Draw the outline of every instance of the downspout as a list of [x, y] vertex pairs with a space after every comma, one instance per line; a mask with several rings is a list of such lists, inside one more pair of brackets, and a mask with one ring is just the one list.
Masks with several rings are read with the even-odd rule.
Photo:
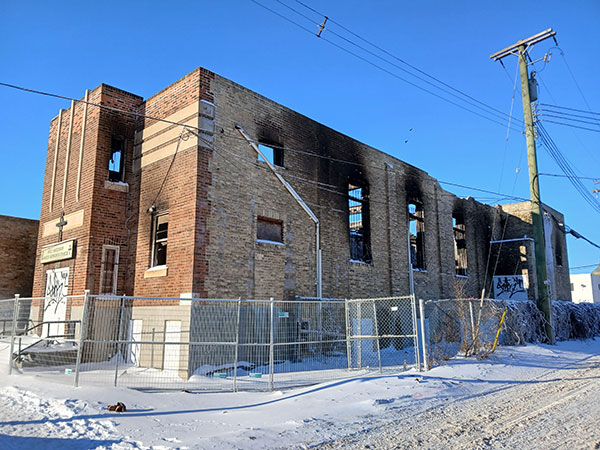
[[250, 138], [243, 128], [237, 124], [235, 127], [238, 131], [263, 160], [265, 161], [269, 168], [278, 179], [312, 220], [315, 225], [315, 243], [316, 265], [316, 278], [315, 282], [316, 290], [316, 297], [321, 298], [322, 296], [322, 268], [320, 242], [320, 221], [299, 195], [285, 179], [281, 176], [277, 170], [264, 155], [255, 143]]

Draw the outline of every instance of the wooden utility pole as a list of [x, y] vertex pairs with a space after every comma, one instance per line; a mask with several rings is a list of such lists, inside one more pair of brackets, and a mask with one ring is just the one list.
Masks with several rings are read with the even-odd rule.
[[540, 198], [538, 175], [536, 147], [529, 87], [529, 77], [527, 65], [527, 49], [534, 44], [554, 36], [556, 34], [551, 28], [526, 39], [521, 40], [509, 47], [491, 55], [490, 58], [499, 61], [506, 56], [513, 54], [517, 55], [519, 60], [521, 85], [528, 158], [532, 223], [535, 246], [535, 259], [537, 279], [537, 304], [545, 319], [545, 330], [548, 341], [554, 344], [554, 335], [552, 325], [552, 318], [551, 299], [549, 295], [545, 248], [541, 196]]

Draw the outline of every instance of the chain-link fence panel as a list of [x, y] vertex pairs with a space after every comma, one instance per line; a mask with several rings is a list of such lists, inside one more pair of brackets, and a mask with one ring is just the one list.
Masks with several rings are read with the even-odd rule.
[[176, 389], [189, 390], [265, 390], [317, 383], [352, 376], [378, 368], [418, 366], [414, 302], [410, 297], [356, 300], [301, 298], [291, 301], [274, 300], [150, 298], [88, 295], [65, 298], [60, 310], [54, 300], [47, 298], [33, 299], [30, 317], [37, 317], [22, 337], [13, 332], [12, 367], [24, 373], [35, 371], [53, 379], [85, 385], [110, 385], [152, 390]]
[[13, 327], [15, 327], [14, 332], [19, 335], [22, 335], [26, 333], [31, 324], [30, 318], [31, 298], [20, 298], [18, 296], [8, 299], [0, 299], [0, 335], [5, 336], [10, 336], [13, 332]]
[[364, 299], [348, 300], [347, 305], [347, 323], [349, 339], [349, 367], [356, 369], [366, 368], [401, 367], [405, 369], [411, 367], [419, 367], [420, 363], [416, 317], [416, 308], [414, 296], [371, 299]]
[[33, 298], [17, 298], [14, 303], [12, 333], [10, 339], [10, 352], [9, 371], [18, 370], [24, 373], [37, 373], [42, 374], [46, 377], [62, 381], [73, 382], [80, 347], [78, 339], [81, 333], [81, 318], [73, 317], [68, 320], [63, 312], [69, 310], [74, 311], [84, 302], [84, 296], [61, 296], [57, 297]]
[[422, 300], [423, 310], [421, 321], [424, 332], [429, 366], [438, 365], [458, 354], [466, 356], [484, 356], [493, 350], [495, 345], [517, 345], [537, 340], [543, 335], [541, 327], [543, 322], [535, 304], [529, 301], [512, 302], [503, 300], [485, 299]]

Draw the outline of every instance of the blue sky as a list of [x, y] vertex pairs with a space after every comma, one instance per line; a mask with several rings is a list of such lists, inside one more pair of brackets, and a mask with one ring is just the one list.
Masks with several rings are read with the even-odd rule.
[[[600, 2], [594, 0], [530, 2], [448, 1], [301, 1], [331, 18], [321, 40], [248, 0], [226, 0], [215, 2], [109, 2], [1, 2], [0, 9], [0, 81], [77, 98], [103, 82], [147, 98], [200, 65], [350, 136], [393, 155], [430, 173], [439, 180], [529, 198], [525, 138], [514, 130], [506, 141], [507, 127], [482, 118], [396, 78], [402, 77], [453, 100], [457, 100], [340, 40], [332, 32], [345, 33], [340, 24], [436, 78], [505, 113], [510, 113], [517, 58], [505, 58], [505, 68], [489, 59], [489, 54], [550, 27], [555, 29], [560, 49], [550, 40], [535, 46], [530, 54], [535, 61], [551, 51], [550, 63], [535, 63], [540, 79], [540, 102], [600, 112], [599, 59]], [[3, 154], [0, 214], [33, 218], [39, 217], [50, 118], [70, 103], [0, 87], [0, 150]], [[564, 178], [540, 176], [542, 200], [565, 214], [567, 225], [600, 244], [599, 215]], [[600, 133], [548, 123], [544, 126], [579, 176], [600, 177]], [[315, 32], [323, 19], [294, 0], [280, 0], [309, 17], [309, 21], [274, 0], [256, 0]], [[570, 267], [600, 263], [600, 250], [568, 236]], [[446, 190], [493, 204], [501, 197], [443, 184]], [[540, 173], [563, 173], [542, 147], [538, 146]], [[390, 75], [327, 43], [327, 38], [396, 74]], [[518, 120], [523, 119], [520, 93], [517, 88], [512, 115]], [[587, 191], [600, 187], [591, 180], [582, 180]]]

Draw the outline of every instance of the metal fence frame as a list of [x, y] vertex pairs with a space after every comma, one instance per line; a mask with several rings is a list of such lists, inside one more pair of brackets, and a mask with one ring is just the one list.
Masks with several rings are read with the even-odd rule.
[[[52, 321], [65, 324], [65, 330], [73, 330], [66, 336], [50, 336], [50, 322], [35, 323], [24, 330], [29, 333], [37, 331], [40, 336], [38, 342], [51, 346], [69, 344], [68, 350], [56, 353], [59, 357], [47, 367], [17, 367], [17, 359], [23, 357], [21, 346], [16, 354], [18, 310], [20, 302], [35, 300], [44, 302], [44, 298], [24, 299], [15, 296], [10, 347], [9, 374], [16, 368], [21, 372], [36, 370], [42, 375], [50, 373], [56, 378], [63, 369], [65, 375], [72, 376], [73, 385], [87, 384], [95, 370], [101, 372], [105, 378], [111, 369], [110, 383], [116, 386], [131, 367], [127, 364], [126, 357], [131, 348], [149, 347], [152, 361], [147, 371], [165, 370], [167, 347], [174, 345], [187, 350], [187, 365], [196, 352], [210, 353], [215, 349], [225, 355], [224, 359], [232, 363], [223, 369], [215, 369], [209, 376], [226, 379], [214, 389], [233, 391], [255, 389], [273, 390], [280, 386], [291, 387], [371, 373], [374, 369], [373, 365], [351, 363], [351, 353], [355, 347], [361, 348], [363, 342], [369, 342], [377, 348], [377, 369], [381, 374], [384, 366], [396, 371], [407, 368], [407, 362], [389, 365], [382, 362], [381, 342], [393, 339], [410, 339], [414, 348], [414, 360], [408, 365], [421, 371], [416, 305], [414, 296], [355, 299], [298, 298], [294, 300], [194, 299], [91, 295], [87, 290], [84, 296], [67, 296], [72, 299], [83, 298], [81, 318], [77, 320]], [[177, 341], [168, 340], [165, 332], [159, 331], [158, 341], [152, 330], [152, 340], [132, 338], [130, 321], [135, 302], [158, 303], [151, 308], [160, 308], [159, 302], [171, 302], [175, 305], [191, 304], [189, 311], [198, 308], [200, 318], [205, 311], [218, 311], [220, 324], [211, 324], [217, 335], [228, 338], [196, 340], [192, 337], [192, 318], [189, 319], [189, 329], [181, 332]], [[402, 302], [401, 311], [410, 317], [412, 329], [406, 333], [380, 332], [379, 325], [383, 319], [378, 318], [378, 308], [387, 308], [391, 302]], [[355, 333], [349, 323], [352, 305], [366, 305], [372, 312], [373, 329], [367, 333]], [[104, 322], [98, 322], [98, 305], [107, 305], [111, 313], [103, 317]], [[156, 370], [155, 355], [157, 346], [162, 346], [162, 366]], [[105, 355], [102, 361], [90, 356], [99, 347]], [[255, 360], [256, 373], [252, 373], [248, 361], [243, 360], [244, 355]], [[97, 326], [111, 327], [111, 332], [97, 334]], [[245, 373], [258, 379], [239, 378]], [[142, 387], [150, 389], [153, 385], [152, 380]], [[302, 329], [307, 316], [309, 324], [307, 329]], [[186, 340], [181, 338], [182, 333], [191, 336]], [[47, 350], [46, 357], [52, 357], [52, 350]], [[294, 322], [284, 326], [278, 322]], [[44, 326], [48, 326], [48, 333], [44, 334]], [[199, 387], [192, 384], [190, 389], [194, 390]], [[348, 363], [341, 366], [341, 358]], [[162, 389], [158, 382], [153, 387]], [[169, 317], [160, 317], [166, 323]], [[307, 369], [301, 367], [305, 360]], [[177, 388], [187, 385], [181, 382]]]

